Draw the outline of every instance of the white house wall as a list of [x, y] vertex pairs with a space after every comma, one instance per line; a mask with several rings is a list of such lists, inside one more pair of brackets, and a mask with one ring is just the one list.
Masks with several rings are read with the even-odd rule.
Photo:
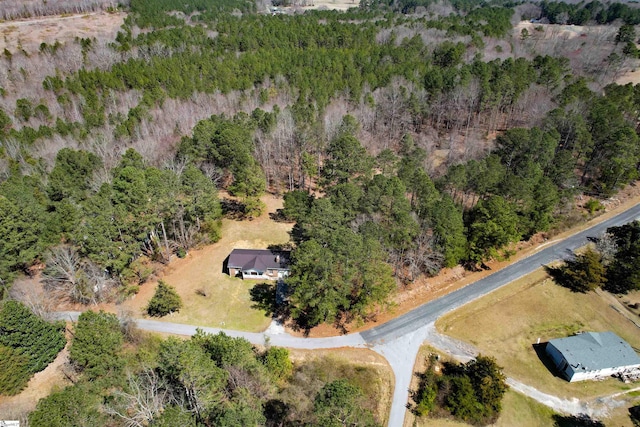
[[574, 372], [568, 381], [573, 382], [588, 380], [602, 379], [610, 377], [617, 374], [624, 373], [636, 373], [640, 372], [640, 365], [632, 365], [630, 366], [626, 366], [611, 368], [604, 369], [596, 371], [588, 371], [584, 372], [582, 371]]

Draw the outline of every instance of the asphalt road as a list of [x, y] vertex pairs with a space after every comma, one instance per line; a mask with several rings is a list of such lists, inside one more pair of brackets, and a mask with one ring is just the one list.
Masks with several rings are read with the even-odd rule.
[[[209, 333], [223, 332], [234, 337], [243, 337], [255, 344], [264, 344], [267, 339], [274, 345], [292, 348], [312, 349], [346, 347], [368, 347], [381, 354], [388, 360], [395, 374], [395, 390], [388, 423], [390, 427], [402, 426], [408, 400], [410, 382], [413, 376], [413, 368], [418, 350], [425, 340], [436, 340], [433, 331], [433, 323], [437, 318], [493, 291], [556, 260], [570, 256], [574, 250], [586, 244], [589, 237], [597, 237], [609, 227], [622, 225], [640, 218], [640, 203], [628, 210], [579, 233], [553, 244], [487, 277], [438, 299], [423, 305], [382, 325], [363, 332], [327, 338], [307, 338], [293, 337], [280, 328], [270, 328], [263, 333], [254, 333], [195, 326], [143, 319], [136, 319], [137, 326], [145, 330], [184, 335], [193, 335], [197, 328]], [[79, 312], [57, 312], [54, 317], [67, 320], [77, 320]]]
[[367, 343], [374, 345], [398, 338], [434, 321], [444, 314], [456, 309], [533, 271], [556, 260], [563, 259], [571, 255], [574, 250], [588, 243], [588, 237], [597, 237], [610, 227], [623, 225], [640, 217], [640, 204], [620, 214], [598, 224], [590, 228], [549, 246], [487, 277], [438, 299], [425, 304], [407, 313], [381, 325], [360, 333]]

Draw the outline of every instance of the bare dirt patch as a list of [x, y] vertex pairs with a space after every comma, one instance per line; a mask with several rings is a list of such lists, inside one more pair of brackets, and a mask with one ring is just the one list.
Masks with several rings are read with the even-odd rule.
[[[251, 308], [253, 304], [251, 300], [249, 290], [260, 282], [229, 277], [223, 270], [223, 263], [233, 248], [261, 249], [273, 244], [287, 243], [292, 224], [273, 221], [269, 215], [282, 207], [282, 199], [267, 194], [262, 199], [267, 208], [262, 216], [251, 221], [223, 220], [221, 241], [190, 252], [184, 259], [174, 259], [158, 277], [176, 288], [183, 301], [183, 309], [178, 312], [160, 319], [178, 323], [252, 331], [263, 331], [269, 324], [271, 319], [263, 311]], [[144, 315], [144, 308], [154, 293], [157, 282], [153, 281], [142, 285], [138, 294], [122, 304], [123, 308], [132, 310], [136, 317]], [[206, 296], [201, 295], [201, 289]]]
[[274, 13], [301, 13], [307, 10], [334, 10], [345, 11], [350, 8], [359, 7], [359, 0], [294, 0], [291, 6], [281, 7], [273, 9]]
[[56, 16], [10, 21], [0, 23], [0, 51], [6, 49], [13, 53], [21, 48], [30, 54], [38, 51], [41, 43], [53, 44], [57, 41], [63, 44], [72, 41], [77, 37], [84, 38], [113, 39], [122, 25], [127, 14], [123, 13], [96, 12], [82, 15], [62, 16]]
[[625, 85], [629, 83], [633, 84], [634, 85], [640, 83], [640, 69], [633, 69], [631, 70], [626, 72], [621, 75], [616, 81], [617, 84], [621, 85]]

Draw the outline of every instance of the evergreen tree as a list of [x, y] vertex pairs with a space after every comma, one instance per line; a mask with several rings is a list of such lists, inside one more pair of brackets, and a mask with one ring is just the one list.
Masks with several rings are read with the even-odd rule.
[[166, 316], [168, 314], [179, 311], [182, 306], [182, 299], [173, 287], [160, 280], [157, 285], [155, 293], [149, 302], [146, 308], [147, 313], [151, 316], [160, 317]]
[[123, 337], [117, 317], [113, 314], [101, 311], [97, 313], [92, 311], [85, 311], [80, 315], [74, 331], [74, 335], [69, 354], [70, 360], [74, 365], [90, 379], [93, 379], [117, 372], [122, 366], [122, 360], [120, 354], [123, 341]]

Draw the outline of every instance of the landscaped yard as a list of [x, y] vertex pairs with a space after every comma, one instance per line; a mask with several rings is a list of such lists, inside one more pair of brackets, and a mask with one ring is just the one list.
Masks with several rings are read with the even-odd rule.
[[625, 384], [615, 379], [596, 382], [591, 381], [570, 383], [550, 372], [538, 356], [533, 345], [539, 340], [543, 343], [551, 339], [568, 336], [579, 331], [613, 331], [626, 340], [633, 348], [640, 348], [640, 329], [612, 308], [606, 300], [594, 293], [584, 294], [574, 293], [555, 284], [543, 270], [539, 270], [476, 301], [440, 319], [436, 325], [441, 332], [472, 344], [483, 354], [494, 356], [507, 375], [547, 393], [561, 397], [591, 398], [631, 389], [640, 384]]
[[[276, 222], [270, 219], [269, 214], [282, 207], [282, 200], [271, 195], [267, 195], [262, 198], [267, 206], [266, 212], [259, 218], [249, 221], [223, 220], [222, 237], [219, 242], [191, 252], [183, 259], [173, 260], [164, 272], [161, 278], [170, 285], [175, 287], [183, 301], [183, 308], [179, 312], [160, 319], [165, 321], [249, 331], [262, 331], [269, 325], [270, 319], [263, 311], [251, 308], [253, 304], [250, 298], [249, 290], [261, 281], [244, 281], [238, 278], [232, 278], [223, 272], [223, 263], [233, 248], [265, 248], [271, 244], [286, 243], [289, 239], [289, 234], [292, 224]], [[156, 282], [151, 282], [141, 286], [140, 292], [131, 300], [122, 304], [133, 310], [136, 315], [143, 315], [144, 307], [155, 291]]]

